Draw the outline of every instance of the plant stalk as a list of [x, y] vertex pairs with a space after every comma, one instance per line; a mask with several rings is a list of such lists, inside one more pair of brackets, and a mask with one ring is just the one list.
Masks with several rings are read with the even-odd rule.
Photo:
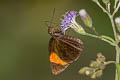
[[[116, 44], [117, 42], [118, 44], [117, 34], [115, 26], [114, 20], [112, 15], [108, 15], [110, 19], [112, 25], [114, 36]], [[116, 63], [120, 63], [119, 62], [120, 51], [118, 46], [117, 43], [115, 47], [116, 51]], [[118, 80], [118, 76], [117, 69], [116, 70], [115, 80]]]
[[[115, 44], [117, 44], [115, 45], [115, 50], [116, 50], [116, 63], [119, 63], [120, 60], [119, 57], [120, 57], [120, 48], [119, 49], [118, 42], [119, 42], [118, 38], [117, 38], [117, 32], [116, 31], [114, 20], [113, 18], [114, 18], [114, 16], [120, 7], [120, 1], [119, 0], [115, 0], [115, 5], [114, 5], [114, 8], [115, 9], [112, 14], [104, 8], [98, 1], [97, 4], [103, 10], [103, 12], [105, 12], [109, 17], [112, 25], [112, 29], [113, 29], [114, 37], [115, 38], [115, 41], [116, 43]], [[118, 80], [118, 73], [117, 73], [117, 69], [116, 69], [116, 76], [115, 76], [115, 80]], [[117, 3], [119, 4], [117, 5]], [[119, 2], [119, 3], [118, 2]]]
[[87, 33], [84, 33], [86, 34], [82, 34], [88, 36], [95, 38], [97, 38], [108, 43], [113, 46], [116, 46], [116, 44], [111, 42], [111, 41], [108, 40], [103, 38], [100, 36], [95, 35]]

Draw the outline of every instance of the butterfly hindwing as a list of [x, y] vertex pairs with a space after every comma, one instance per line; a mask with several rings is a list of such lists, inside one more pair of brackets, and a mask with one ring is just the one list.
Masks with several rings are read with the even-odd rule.
[[56, 75], [64, 71], [68, 66], [68, 65], [63, 66], [63, 65], [52, 63], [50, 63], [50, 65], [52, 69], [52, 73], [55, 75]]
[[57, 43], [56, 39], [52, 38], [51, 38], [49, 43], [49, 47], [50, 59], [50, 64], [52, 71], [53, 74], [56, 75], [60, 73], [65, 70], [68, 66], [69, 64], [61, 59], [58, 55], [59, 53], [56, 47], [57, 47], [56, 44], [57, 44], [56, 41]]

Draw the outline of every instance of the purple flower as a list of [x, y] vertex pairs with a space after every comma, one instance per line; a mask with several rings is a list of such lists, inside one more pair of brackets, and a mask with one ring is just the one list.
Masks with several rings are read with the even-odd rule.
[[77, 11], [68, 11], [70, 12], [66, 12], [64, 15], [64, 17], [61, 22], [62, 29], [62, 33], [65, 34], [65, 31], [70, 28], [72, 28], [76, 31], [80, 33], [84, 33], [85, 32], [83, 28], [77, 23], [75, 19], [76, 19]]
[[76, 15], [77, 12], [75, 11], [69, 11], [71, 12], [67, 12], [64, 14], [64, 18], [61, 22], [62, 30], [63, 35], [64, 34], [66, 30], [72, 26], [73, 22], [74, 19], [75, 21]]

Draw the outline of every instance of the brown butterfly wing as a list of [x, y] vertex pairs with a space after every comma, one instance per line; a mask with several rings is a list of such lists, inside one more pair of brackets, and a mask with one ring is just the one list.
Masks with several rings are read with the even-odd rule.
[[68, 36], [64, 35], [65, 36], [62, 36], [56, 39], [59, 39], [57, 40], [57, 44], [55, 45], [57, 45], [57, 49], [59, 53], [59, 57], [64, 61], [68, 63], [72, 63], [72, 62], [77, 60], [80, 56], [81, 52], [83, 48], [83, 43], [80, 39]]
[[50, 59], [50, 66], [53, 74], [56, 75], [60, 73], [65, 70], [68, 66], [69, 64], [60, 59], [58, 55], [59, 53], [58, 49], [57, 51], [57, 47], [56, 43], [57, 45], [57, 40], [53, 38], [51, 38], [49, 44], [49, 51], [50, 55], [49, 53]]
[[52, 74], [56, 75], [64, 71], [68, 66], [68, 65], [63, 66], [63, 65], [60, 64], [50, 63], [50, 65], [52, 69]]

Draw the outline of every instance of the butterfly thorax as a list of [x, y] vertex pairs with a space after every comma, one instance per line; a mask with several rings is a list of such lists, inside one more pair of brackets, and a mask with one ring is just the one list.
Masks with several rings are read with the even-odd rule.
[[54, 27], [49, 27], [48, 29], [48, 33], [53, 37], [60, 37], [58, 36], [63, 35], [61, 32], [61, 30], [53, 28]]

